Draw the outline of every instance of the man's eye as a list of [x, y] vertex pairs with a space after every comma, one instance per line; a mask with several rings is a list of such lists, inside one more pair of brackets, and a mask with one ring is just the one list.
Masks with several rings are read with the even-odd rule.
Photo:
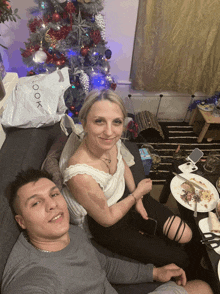
[[38, 205], [39, 203], [39, 201], [38, 201], [34, 203], [33, 202], [32, 207], [33, 207]]
[[57, 196], [61, 193], [55, 192], [57, 193], [53, 193], [52, 196], [53, 197]]

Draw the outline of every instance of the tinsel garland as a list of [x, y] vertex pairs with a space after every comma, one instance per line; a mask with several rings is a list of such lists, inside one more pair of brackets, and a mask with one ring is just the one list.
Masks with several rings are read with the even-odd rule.
[[204, 100], [197, 100], [193, 101], [193, 102], [188, 108], [189, 111], [191, 111], [197, 107], [197, 105], [201, 103], [202, 102], [204, 102], [206, 104], [214, 104], [216, 105], [220, 97], [220, 92], [216, 94], [211, 97]]

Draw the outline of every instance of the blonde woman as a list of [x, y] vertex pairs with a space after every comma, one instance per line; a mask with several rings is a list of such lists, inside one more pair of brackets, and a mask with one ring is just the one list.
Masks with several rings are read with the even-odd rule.
[[[81, 144], [68, 161], [68, 165], [63, 174], [66, 186], [63, 191], [64, 196], [68, 204], [72, 222], [83, 227], [87, 221], [91, 234], [98, 243], [119, 254], [147, 263], [152, 262], [158, 267], [172, 262], [181, 267], [186, 267], [189, 263], [188, 257], [181, 244], [189, 243], [193, 235], [189, 226], [167, 208], [153, 199], [149, 194], [152, 188], [152, 180], [144, 178], [136, 186], [131, 170], [123, 158], [121, 153], [124, 147], [120, 139], [123, 131], [126, 112], [122, 99], [114, 92], [110, 90], [94, 91], [89, 93], [80, 111], [79, 115], [85, 134]], [[143, 235], [134, 224], [141, 220], [155, 219], [157, 223], [156, 235], [151, 236]]]

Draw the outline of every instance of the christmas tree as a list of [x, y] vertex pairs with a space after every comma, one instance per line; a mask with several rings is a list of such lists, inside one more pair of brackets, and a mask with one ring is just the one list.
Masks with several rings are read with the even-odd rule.
[[76, 118], [86, 95], [89, 91], [95, 88], [116, 88], [116, 84], [110, 74], [110, 66], [108, 61], [112, 54], [111, 50], [107, 47], [107, 43], [105, 39], [105, 25], [104, 18], [101, 12], [103, 9], [103, 0], [35, 0], [37, 5], [30, 10], [33, 16], [28, 22], [28, 26], [30, 31], [30, 36], [25, 45], [26, 48], [21, 50], [23, 61], [29, 69], [28, 75], [40, 74], [46, 72], [50, 73], [63, 67], [68, 66], [71, 86], [65, 93], [64, 97], [66, 105], [69, 110], [69, 115]]

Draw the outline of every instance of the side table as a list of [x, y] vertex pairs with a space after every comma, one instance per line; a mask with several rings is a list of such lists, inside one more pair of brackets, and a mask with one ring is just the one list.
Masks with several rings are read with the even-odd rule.
[[[1, 116], [7, 103], [7, 100], [10, 95], [12, 92], [17, 83], [19, 78], [17, 73], [12, 73], [8, 72], [10, 73], [6, 73], [6, 75], [3, 80], [3, 82], [5, 89], [6, 94], [4, 98], [0, 101], [0, 116]], [[0, 125], [0, 148], [1, 148], [3, 143], [5, 139], [5, 133], [2, 127], [2, 125]]]
[[197, 141], [198, 143], [202, 142], [203, 139], [211, 123], [212, 124], [220, 124], [220, 117], [216, 117], [212, 115], [212, 112], [204, 111], [197, 107], [194, 109], [189, 122], [189, 125], [193, 125], [195, 121], [197, 114], [200, 112], [202, 116], [205, 121], [205, 123], [198, 137]]

